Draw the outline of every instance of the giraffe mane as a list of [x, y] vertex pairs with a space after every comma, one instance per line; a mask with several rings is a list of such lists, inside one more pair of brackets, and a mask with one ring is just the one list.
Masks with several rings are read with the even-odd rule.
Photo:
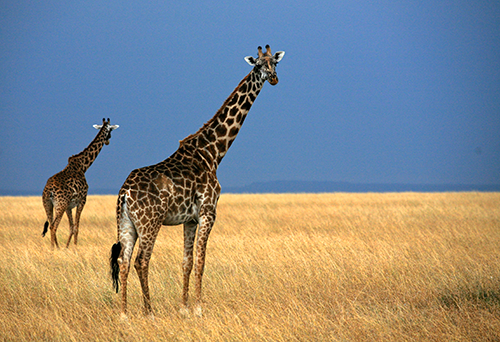
[[213, 117], [206, 122], [198, 131], [190, 135], [179, 141], [179, 147], [180, 147], [199, 136], [209, 125], [213, 122], [217, 120], [217, 118], [222, 111], [227, 105], [243, 83], [247, 80], [250, 75], [251, 71], [249, 74], [242, 79], [238, 85], [224, 102], [222, 105]]

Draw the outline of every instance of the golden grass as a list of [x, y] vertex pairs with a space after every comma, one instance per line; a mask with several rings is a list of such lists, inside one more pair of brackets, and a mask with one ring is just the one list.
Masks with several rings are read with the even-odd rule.
[[[129, 322], [121, 323], [119, 317], [119, 296], [112, 291], [108, 262], [110, 249], [116, 238], [115, 196], [89, 196], [82, 218], [78, 247], [50, 251], [50, 239], [41, 237], [45, 214], [39, 197], [0, 197], [0, 340], [13, 341], [281, 341], [499, 341], [500, 334], [500, 193], [451, 193], [435, 194], [403, 193], [396, 194], [234, 195], [222, 195], [218, 206], [218, 218], [209, 241], [204, 286], [204, 316], [184, 318], [178, 313], [181, 289], [182, 227], [163, 227], [156, 244], [151, 263], [150, 284], [155, 321], [143, 317], [139, 283], [134, 270], [129, 278]], [[59, 227], [59, 240], [64, 244], [68, 236], [68, 225], [66, 217]]]

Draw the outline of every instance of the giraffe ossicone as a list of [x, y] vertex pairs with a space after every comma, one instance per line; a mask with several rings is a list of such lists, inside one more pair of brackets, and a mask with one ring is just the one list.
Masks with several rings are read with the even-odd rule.
[[258, 47], [258, 58], [246, 57], [245, 60], [254, 67], [251, 72], [243, 78], [213, 117], [208, 121], [195, 133], [180, 141], [179, 148], [167, 159], [157, 164], [133, 170], [125, 181], [118, 194], [117, 207], [117, 242], [112, 247], [110, 260], [113, 283], [117, 292], [121, 283], [121, 315], [127, 315], [127, 282], [133, 250], [137, 240], [139, 245], [134, 265], [140, 280], [143, 297], [145, 314], [149, 316], [152, 312], [148, 280], [149, 264], [155, 241], [161, 226], [183, 224], [184, 235], [183, 284], [181, 314], [186, 314], [190, 311], [188, 306], [190, 274], [194, 266], [194, 283], [195, 301], [193, 310], [195, 315], [201, 315], [201, 292], [208, 238], [216, 218], [216, 208], [221, 189], [216, 174], [219, 164], [236, 137], [251, 107], [266, 81], [273, 85], [278, 83], [275, 67], [284, 55], [282, 51], [272, 54], [269, 46], [266, 46], [266, 52], [262, 53], [262, 48]]
[[[80, 217], [85, 204], [88, 190], [88, 185], [85, 177], [85, 173], [97, 157], [101, 150], [104, 144], [108, 145], [111, 137], [111, 131], [118, 128], [118, 125], [111, 126], [109, 117], [107, 121], [103, 118], [103, 125], [94, 125], [95, 128], [99, 127], [99, 131], [96, 136], [88, 146], [81, 152], [68, 158], [68, 164], [63, 170], [49, 178], [43, 191], [42, 198], [47, 217], [42, 234], [43, 237], [50, 228], [51, 236], [51, 248], [59, 247], [56, 233], [62, 217], [66, 212], [69, 222], [70, 234], [66, 246], [69, 247], [72, 237], [76, 246], [78, 239]], [[75, 221], [73, 223], [72, 210], [76, 207]]]

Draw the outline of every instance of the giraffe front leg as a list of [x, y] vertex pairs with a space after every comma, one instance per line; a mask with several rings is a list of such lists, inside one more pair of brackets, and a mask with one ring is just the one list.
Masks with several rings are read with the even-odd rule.
[[72, 210], [69, 206], [66, 210], [66, 212], [69, 222], [69, 237], [66, 246], [67, 249], [73, 236], [74, 232], [74, 224], [72, 214]]
[[[79, 226], [81, 214], [86, 203], [86, 195], [80, 202], [77, 207], [75, 216], [74, 235], [74, 244], [77, 245], [78, 240]], [[68, 244], [69, 246], [69, 242], [68, 240]]]
[[215, 221], [215, 210], [202, 217], [198, 234], [197, 247], [197, 251], [195, 271], [195, 302], [194, 311], [195, 315], [202, 317], [202, 296], [201, 292], [202, 284], [202, 279], [204, 271], [205, 264], [206, 250], [208, 239], [212, 228]]
[[190, 275], [192, 270], [193, 264], [193, 256], [194, 242], [196, 234], [197, 224], [195, 221], [184, 223], [184, 252], [182, 265], [183, 271], [183, 287], [182, 302], [180, 310], [181, 315], [185, 316], [189, 315], [188, 305], [189, 293], [189, 285]]

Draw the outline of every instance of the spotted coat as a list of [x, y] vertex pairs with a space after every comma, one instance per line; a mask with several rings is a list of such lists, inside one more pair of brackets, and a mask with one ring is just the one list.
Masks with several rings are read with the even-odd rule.
[[[216, 174], [217, 168], [236, 137], [253, 103], [267, 80], [273, 85], [279, 82], [274, 68], [285, 52], [278, 52], [273, 56], [268, 45], [265, 54], [259, 46], [259, 58], [245, 57], [246, 61], [254, 67], [248, 75], [244, 77], [213, 117], [196, 132], [182, 140], [178, 149], [167, 159], [157, 164], [137, 169], [131, 172], [119, 191], [117, 207], [118, 242], [112, 247], [111, 265], [114, 282], [117, 291], [121, 282], [122, 305], [121, 310], [124, 317], [127, 312], [127, 281], [133, 249], [138, 239], [139, 245], [134, 265], [140, 279], [143, 295], [145, 314], [151, 314], [151, 307], [148, 282], [148, 266], [158, 232], [162, 225], [184, 225], [183, 288], [181, 311], [187, 314], [189, 279], [194, 264], [195, 271], [195, 313], [201, 316], [201, 285], [205, 262], [206, 248], [209, 235], [216, 218], [216, 208], [221, 189]], [[198, 236], [196, 246], [196, 262], [194, 262], [194, 244], [196, 231]]]

